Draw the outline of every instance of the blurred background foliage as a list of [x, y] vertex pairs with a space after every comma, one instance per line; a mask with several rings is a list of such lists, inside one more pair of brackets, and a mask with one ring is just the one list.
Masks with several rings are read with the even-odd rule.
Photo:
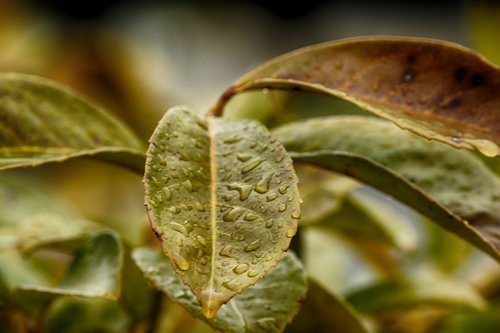
[[[53, 79], [87, 95], [120, 117], [146, 142], [164, 111], [173, 105], [186, 104], [203, 113], [236, 78], [269, 58], [302, 46], [351, 36], [372, 35], [400, 35], [437, 38], [459, 43], [478, 50], [490, 60], [500, 65], [500, 4], [495, 1], [342, 1], [310, 0], [305, 2], [250, 0], [132, 1], [104, 0], [99, 2], [52, 0], [0, 0], [0, 71], [30, 73]], [[311, 277], [316, 282], [303, 311], [320, 318], [315, 322], [303, 314], [287, 329], [292, 332], [348, 332], [339, 324], [341, 313], [319, 294], [328, 292], [346, 299], [354, 311], [359, 311], [367, 327], [382, 332], [500, 332], [500, 269], [490, 259], [392, 199], [343, 177], [310, 167], [297, 165], [304, 199], [304, 216], [296, 247]], [[143, 207], [143, 191], [140, 177], [120, 168], [88, 160], [78, 160], [29, 170], [3, 172], [4, 176], [26, 182], [44, 197], [50, 192], [84, 219], [117, 231], [128, 247], [155, 243]], [[211, 332], [210, 328], [190, 315], [180, 306], [155, 294], [129, 263], [121, 302], [62, 297], [51, 303], [44, 313], [43, 325], [47, 332], [153, 332], [147, 322], [156, 322], [156, 332]], [[243, 94], [230, 102], [228, 114], [249, 113], [271, 126], [308, 115], [361, 112], [345, 103], [314, 95], [263, 91]], [[74, 255], [36, 251], [27, 264], [46, 268], [50, 277], [28, 277], [56, 284]], [[8, 327], [24, 332], [40, 324], [31, 320], [27, 309], [7, 311], [0, 309], [0, 333]], [[8, 213], [26, 207], [12, 207], [6, 197], [0, 203], [1, 220], [4, 233]], [[0, 256], [4, 274], [17, 265]], [[499, 158], [487, 162], [500, 175]], [[0, 232], [0, 245], [7, 248], [10, 239]], [[371, 227], [370, 232], [361, 233], [358, 222]], [[13, 278], [25, 279], [29, 273], [18, 271]]]

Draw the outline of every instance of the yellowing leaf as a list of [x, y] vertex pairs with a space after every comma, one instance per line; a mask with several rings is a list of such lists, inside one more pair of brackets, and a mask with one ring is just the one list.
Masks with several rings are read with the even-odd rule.
[[313, 46], [289, 53], [270, 61], [244, 76], [229, 88], [212, 111], [214, 115], [220, 114], [227, 100], [236, 93], [250, 89], [264, 88], [304, 90], [328, 94], [345, 100], [396, 123], [400, 127], [411, 130], [428, 138], [442, 141], [457, 147], [474, 148], [489, 156], [498, 156], [500, 141], [500, 113], [496, 111], [500, 106], [500, 70], [475, 52], [458, 45], [442, 41], [412, 38], [380, 37], [370, 37], [345, 40]]
[[139, 171], [143, 170], [144, 162], [143, 145], [131, 131], [120, 121], [67, 89], [48, 80], [32, 76], [19, 74], [0, 74], [0, 170], [23, 167], [31, 167], [50, 162], [60, 162], [71, 158], [85, 156], [93, 156], [123, 165]]
[[295, 235], [300, 212], [297, 180], [289, 158], [284, 149], [268, 132], [263, 126], [251, 121], [230, 121], [213, 118], [204, 119], [182, 108], [173, 108], [166, 113], [151, 138], [147, 157], [145, 178], [146, 204], [153, 229], [162, 242], [164, 252], [172, 260], [174, 267], [199, 300], [206, 316], [213, 317], [219, 307], [235, 295], [252, 285], [277, 263], [283, 252], [287, 250], [291, 239]]

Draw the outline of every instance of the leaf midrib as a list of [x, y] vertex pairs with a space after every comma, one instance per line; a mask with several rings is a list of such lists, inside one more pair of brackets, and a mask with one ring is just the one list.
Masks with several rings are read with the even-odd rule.
[[206, 309], [212, 309], [212, 300], [214, 287], [216, 258], [215, 254], [216, 253], [216, 227], [217, 189], [216, 185], [217, 183], [217, 174], [216, 151], [216, 141], [214, 125], [215, 127], [215, 119], [212, 117], [207, 117], [207, 124], [209, 140], [209, 152], [210, 174], [210, 203], [211, 225], [212, 247], [212, 252], [210, 272], [209, 283], [208, 287], [209, 295], [206, 306]]

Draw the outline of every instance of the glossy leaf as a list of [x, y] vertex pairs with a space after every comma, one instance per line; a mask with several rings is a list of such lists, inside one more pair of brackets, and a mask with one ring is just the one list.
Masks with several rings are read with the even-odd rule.
[[290, 333], [318, 332], [364, 333], [371, 332], [366, 328], [361, 315], [339, 296], [334, 294], [313, 280], [309, 280], [309, 287], [304, 305], [299, 314], [285, 332]]
[[48, 80], [32, 76], [19, 74], [0, 74], [0, 170], [23, 167], [32, 167], [51, 162], [60, 162], [74, 157], [91, 156], [110, 161], [139, 171], [143, 170], [144, 162], [143, 146], [139, 139], [119, 120], [65, 88]]
[[289, 53], [270, 61], [244, 76], [229, 88], [212, 111], [216, 115], [221, 114], [227, 100], [236, 93], [251, 89], [264, 88], [304, 90], [328, 94], [348, 101], [361, 108], [393, 121], [399, 126], [413, 131], [428, 138], [445, 142], [456, 147], [474, 148], [489, 156], [495, 156], [499, 153], [500, 137], [500, 113], [496, 112], [500, 103], [497, 92], [500, 88], [500, 70], [476, 53], [459, 45], [442, 41], [412, 38], [384, 37], [370, 37], [344, 40], [309, 47]]
[[219, 307], [235, 295], [252, 285], [277, 263], [283, 252], [287, 250], [291, 239], [295, 235], [300, 212], [297, 181], [290, 159], [280, 144], [258, 123], [250, 121], [230, 121], [212, 118], [205, 119], [181, 108], [175, 108], [168, 111], [153, 134], [148, 151], [145, 178], [146, 204], [153, 229], [162, 242], [163, 251], [172, 261], [176, 270], [198, 298], [207, 317], [213, 317]]
[[429, 217], [444, 228], [459, 235], [500, 261], [500, 179], [468, 152], [458, 151], [439, 143], [431, 142], [399, 129], [384, 121], [366, 117], [350, 117], [346, 116], [318, 119], [294, 123], [279, 129], [274, 133], [297, 160], [313, 163], [346, 174], [389, 194], [406, 204]]
[[464, 308], [480, 310], [486, 308], [487, 304], [480, 294], [468, 285], [460, 281], [427, 276], [429, 277], [414, 277], [411, 279], [402, 279], [390, 281], [384, 281], [351, 293], [346, 297], [348, 302], [354, 306], [358, 311], [366, 313], [377, 313], [394, 309], [400, 309], [417, 306], [430, 305], [438, 305], [447, 307]]
[[276, 267], [271, 270], [254, 286], [247, 289], [222, 306], [219, 311], [213, 318], [206, 319], [196, 298], [175, 272], [170, 262], [164, 257], [153, 250], [146, 248], [140, 248], [133, 251], [133, 258], [148, 279], [159, 289], [165, 293], [173, 300], [182, 305], [195, 316], [201, 319], [218, 331], [229, 333], [242, 333], [247, 332], [260, 333], [282, 332], [286, 326], [299, 311], [307, 290], [307, 281], [304, 270], [298, 259], [290, 251], [284, 255]]
[[122, 247], [116, 233], [106, 231], [98, 234], [85, 243], [83, 247], [79, 250], [72, 262], [66, 275], [60, 285], [55, 287], [48, 287], [41, 285], [24, 283], [17, 286], [17, 290], [22, 293], [36, 293], [49, 295], [68, 295], [90, 297], [94, 298], [115, 299], [119, 296], [121, 279], [121, 274], [123, 258]]

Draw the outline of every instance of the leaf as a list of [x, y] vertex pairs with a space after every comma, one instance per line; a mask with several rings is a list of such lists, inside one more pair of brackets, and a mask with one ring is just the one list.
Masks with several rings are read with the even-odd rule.
[[3, 171], [0, 175], [0, 249], [17, 247], [23, 253], [29, 253], [38, 248], [46, 246], [70, 242], [87, 238], [92, 230], [98, 227], [91, 222], [83, 219], [65, 202], [33, 178], [21, 173]]
[[316, 281], [340, 294], [344, 294], [349, 291], [354, 290], [380, 279], [386, 272], [381, 270], [371, 262], [361, 253], [342, 237], [335, 233], [325, 231], [311, 226], [300, 231], [300, 234], [303, 239], [303, 258], [304, 265], [309, 276]]
[[300, 212], [297, 180], [290, 159], [280, 144], [258, 123], [250, 121], [230, 121], [212, 118], [204, 119], [181, 108], [173, 108], [166, 113], [151, 138], [147, 157], [145, 178], [146, 204], [152, 226], [162, 243], [163, 251], [172, 261], [176, 270], [197, 297], [207, 317], [214, 316], [218, 308], [232, 297], [252, 285], [277, 263], [283, 252], [288, 249], [291, 238], [295, 235]]
[[42, 332], [53, 333], [58, 333], [62, 332], [69, 333], [118, 333], [127, 332], [130, 325], [130, 321], [123, 309], [115, 301], [92, 299], [91, 300], [67, 297], [63, 297], [56, 300], [48, 309], [44, 322], [45, 327]]
[[41, 285], [29, 283], [25, 283], [17, 285], [17, 289], [20, 293], [29, 294], [36, 293], [48, 295], [68, 295], [108, 299], [117, 299], [119, 295], [120, 291], [123, 250], [117, 235], [113, 232], [107, 231], [103, 231], [91, 238], [78, 252], [73, 260], [65, 277], [60, 285], [56, 287], [49, 287]]
[[371, 332], [364, 325], [360, 314], [340, 297], [334, 294], [313, 280], [309, 280], [309, 287], [305, 303], [299, 314], [292, 323], [286, 330], [286, 333], [321, 332], [363, 333]]
[[298, 259], [290, 252], [284, 254], [278, 265], [271, 270], [253, 286], [231, 299], [227, 304], [223, 305], [215, 316], [209, 319], [204, 316], [204, 312], [200, 306], [195, 296], [175, 272], [170, 262], [154, 250], [146, 248], [139, 248], [134, 250], [133, 257], [139, 267], [154, 286], [164, 292], [174, 301], [179, 303], [195, 316], [201, 319], [217, 330], [228, 333], [242, 333], [247, 332], [260, 333], [282, 332], [285, 326], [297, 314], [307, 290], [307, 281], [304, 270]]
[[0, 170], [23, 167], [33, 167], [52, 162], [60, 162], [72, 158], [86, 156], [92, 156], [128, 167], [137, 171], [142, 171], [144, 167], [144, 156], [142, 143], [123, 123], [100, 108], [93, 105], [64, 87], [47, 80], [38, 77], [20, 74], [0, 74]]
[[377, 313], [394, 309], [399, 309], [411, 307], [420, 307], [424, 305], [439, 305], [447, 307], [454, 307], [481, 310], [486, 308], [486, 302], [479, 293], [469, 286], [461, 281], [430, 276], [424, 277], [414, 277], [411, 279], [406, 279], [402, 278], [398, 280], [384, 281], [375, 284], [351, 293], [346, 298], [349, 303], [357, 310], [363, 313]]
[[268, 62], [242, 77], [227, 90], [212, 111], [212, 115], [219, 115], [227, 101], [236, 93], [251, 89], [268, 88], [319, 92], [343, 99], [427, 138], [442, 141], [456, 147], [476, 149], [488, 156], [498, 156], [500, 141], [500, 113], [496, 112], [500, 101], [497, 93], [500, 89], [500, 70], [478, 54], [462, 46], [442, 41], [425, 39], [389, 37], [370, 37], [344, 40], [312, 46], [286, 54]]
[[301, 208], [301, 217], [299, 225], [304, 226], [315, 223], [339, 210], [343, 203], [345, 196], [354, 189], [360, 186], [359, 183], [345, 176], [337, 174], [325, 169], [308, 164], [296, 164], [294, 168], [300, 181], [299, 186], [299, 191], [303, 200]]
[[346, 117], [325, 118], [293, 123], [279, 129], [274, 133], [296, 160], [313, 163], [351, 176], [388, 194], [427, 216], [444, 228], [460, 236], [500, 261], [500, 180], [477, 159], [467, 152], [459, 151], [435, 142], [430, 142], [412, 134], [401, 130], [384, 121], [366, 117]]
[[342, 206], [338, 210], [319, 221], [314, 225], [337, 231], [343, 234], [366, 241], [371, 240], [393, 246], [403, 251], [410, 252], [416, 248], [417, 238], [414, 230], [409, 227], [409, 217], [403, 214], [398, 212], [386, 202], [365, 191], [358, 190], [347, 194]]

